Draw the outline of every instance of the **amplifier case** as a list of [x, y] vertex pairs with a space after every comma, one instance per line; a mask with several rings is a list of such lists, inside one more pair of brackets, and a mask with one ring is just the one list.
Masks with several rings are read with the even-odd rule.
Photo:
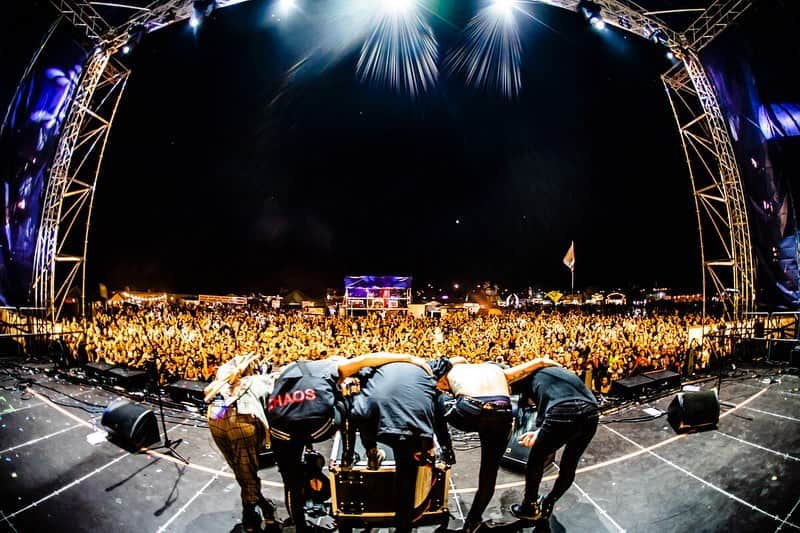
[[[368, 470], [363, 466], [356, 465], [350, 470], [332, 469], [330, 473], [332, 515], [336, 520], [349, 519], [365, 523], [390, 522], [394, 517], [394, 508], [393, 479], [395, 471], [394, 465], [383, 465], [377, 470]], [[421, 467], [417, 477], [417, 486], [415, 505], [420, 505], [430, 493], [428, 508], [419, 522], [440, 521], [448, 516], [448, 503], [450, 480], [450, 471], [440, 464], [433, 468]]]
[[[379, 524], [391, 524], [395, 514], [393, 493], [395, 468], [392, 449], [384, 445], [380, 445], [388, 455], [378, 470], [367, 470], [365, 460], [357, 460], [351, 469], [343, 470], [339, 466], [341, 459], [341, 435], [337, 432], [334, 437], [329, 466], [329, 476], [331, 487], [331, 515], [340, 525], [351, 526]], [[419, 507], [429, 494], [428, 508], [414, 526], [446, 523], [449, 519], [448, 503], [450, 484], [450, 469], [440, 462], [433, 467], [420, 467], [418, 472], [415, 507]], [[362, 458], [367, 455], [358, 437], [355, 448], [357, 456]]]

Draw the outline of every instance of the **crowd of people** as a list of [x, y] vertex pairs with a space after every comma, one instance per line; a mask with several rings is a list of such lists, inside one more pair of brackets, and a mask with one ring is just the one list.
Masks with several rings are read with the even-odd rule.
[[549, 357], [576, 373], [595, 392], [607, 392], [612, 381], [652, 369], [667, 369], [688, 375], [707, 362], [702, 356], [687, 357], [689, 327], [702, 325], [703, 318], [697, 313], [607, 313], [567, 310], [507, 311], [501, 314], [473, 315], [466, 312], [449, 313], [439, 318], [419, 318], [399, 313], [383, 315], [376, 313], [357, 317], [311, 316], [298, 311], [283, 311], [257, 305], [238, 306], [220, 305], [197, 306], [161, 303], [156, 305], [109, 307], [95, 310], [93, 317], [65, 326], [84, 333], [70, 338], [72, 352], [85, 361], [101, 361], [142, 369], [158, 355], [165, 381], [181, 379], [210, 381], [218, 367], [237, 354], [260, 353], [270, 357], [273, 365], [280, 367], [298, 359], [314, 360], [337, 354], [349, 356], [380, 351], [411, 354], [426, 358], [461, 355], [470, 362], [495, 361], [516, 365], [535, 357]]

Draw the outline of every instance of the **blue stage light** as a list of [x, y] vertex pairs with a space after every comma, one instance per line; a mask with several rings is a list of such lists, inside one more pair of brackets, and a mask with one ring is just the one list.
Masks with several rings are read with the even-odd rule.
[[508, 20], [513, 16], [513, 9], [515, 8], [516, 0], [493, 0], [492, 7], [492, 11], [499, 16], [504, 18]]
[[372, 27], [363, 44], [356, 68], [357, 77], [363, 82], [391, 87], [400, 92], [406, 92], [413, 97], [430, 90], [435, 86], [438, 78], [438, 45], [434, 32], [425, 19], [425, 14], [420, 4], [415, 0], [367, 0], [377, 7], [371, 18]]
[[212, 14], [216, 7], [216, 0], [193, 0], [192, 5], [192, 13], [189, 24], [193, 28], [198, 28], [204, 20]]
[[131, 26], [128, 32], [128, 41], [124, 44], [120, 50], [123, 55], [128, 55], [138, 46], [146, 33], [146, 29], [144, 25], [138, 23]]
[[416, 2], [413, 0], [380, 0], [381, 7], [384, 12], [392, 14], [402, 14], [408, 12], [414, 4]]
[[606, 26], [605, 22], [602, 18], [598, 17], [593, 17], [589, 19], [589, 21], [593, 28], [594, 28], [598, 30], [603, 30]]
[[[504, 2], [497, 1], [481, 9], [468, 23], [463, 44], [449, 53], [445, 62], [446, 67], [452, 72], [460, 71], [466, 75], [467, 84], [476, 87], [493, 87], [499, 89], [503, 95], [510, 99], [518, 95], [522, 87], [521, 68], [522, 49], [519, 22], [515, 16], [515, 11], [525, 14], [524, 8], [519, 1], [512, 0]], [[523, 22], [526, 17], [519, 17]]]
[[603, 30], [606, 25], [601, 14], [601, 6], [594, 2], [587, 0], [581, 0], [578, 4], [577, 9], [595, 30]]

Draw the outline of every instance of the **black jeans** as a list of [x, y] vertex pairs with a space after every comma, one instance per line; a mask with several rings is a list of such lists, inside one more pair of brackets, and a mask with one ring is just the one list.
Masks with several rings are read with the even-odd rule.
[[[305, 506], [307, 498], [306, 488], [308, 481], [303, 459], [306, 448], [314, 443], [328, 440], [343, 422], [341, 405], [336, 404], [335, 409], [335, 418], [331, 420], [298, 420], [288, 424], [282, 428], [281, 434], [292, 436], [289, 440], [279, 438], [273, 433], [270, 445], [284, 484], [285, 504], [298, 532], [310, 531], [305, 519]], [[273, 427], [273, 432], [279, 428]]]
[[[478, 488], [467, 517], [470, 522], [479, 522], [494, 493], [500, 460], [507, 447], [513, 423], [513, 415], [509, 398], [498, 396], [470, 399], [460, 396], [455, 399], [440, 393], [439, 400], [444, 410], [446, 422], [459, 430], [478, 433], [481, 445], [481, 457], [478, 480]], [[437, 436], [443, 446], [451, 447], [449, 439], [443, 443], [442, 432], [437, 431]]]
[[597, 407], [589, 403], [578, 400], [571, 400], [554, 405], [547, 410], [544, 421], [529, 454], [527, 466], [524, 503], [536, 502], [546, 460], [549, 455], [554, 453], [562, 446], [566, 445], [559, 465], [559, 475], [547, 499], [553, 503], [559, 499], [573, 483], [579, 459], [588, 446], [596, 431], [599, 418]]
[[300, 441], [281, 441], [273, 439], [271, 445], [284, 486], [285, 504], [298, 532], [310, 531], [306, 524], [304, 511], [305, 503], [305, 472], [303, 466], [303, 456], [306, 446]]

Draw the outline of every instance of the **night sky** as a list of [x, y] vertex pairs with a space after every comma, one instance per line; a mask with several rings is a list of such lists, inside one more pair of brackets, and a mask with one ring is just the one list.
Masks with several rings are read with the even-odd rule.
[[[274, 22], [268, 3], [256, 0], [218, 12], [195, 39], [186, 22], [147, 36], [129, 60], [134, 71], [115, 122], [98, 187], [88, 260], [90, 288], [103, 281], [112, 289], [124, 287], [221, 292], [298, 288], [317, 293], [328, 287], [340, 287], [346, 274], [409, 274], [422, 281], [473, 283], [489, 279], [506, 287], [569, 287], [569, 270], [560, 263], [572, 239], [576, 244], [576, 287], [624, 287], [657, 284], [689, 289], [700, 285], [699, 247], [691, 189], [677, 131], [659, 75], [669, 66], [662, 47], [612, 30], [592, 32], [577, 14], [537, 5], [539, 21], [523, 22], [522, 94], [510, 102], [491, 90], [467, 89], [462, 76], [443, 73], [436, 89], [415, 99], [357, 81], [355, 71], [358, 48], [329, 65], [313, 56], [293, 77], [286, 74], [315, 39], [302, 17]], [[10, 0], [11, 16], [0, 21], [0, 45], [4, 51], [0, 98], [5, 106], [33, 50], [54, 14], [44, 1]], [[447, 2], [439, 11], [445, 21], [430, 18], [442, 56], [457, 43], [473, 8], [466, 2]]]

